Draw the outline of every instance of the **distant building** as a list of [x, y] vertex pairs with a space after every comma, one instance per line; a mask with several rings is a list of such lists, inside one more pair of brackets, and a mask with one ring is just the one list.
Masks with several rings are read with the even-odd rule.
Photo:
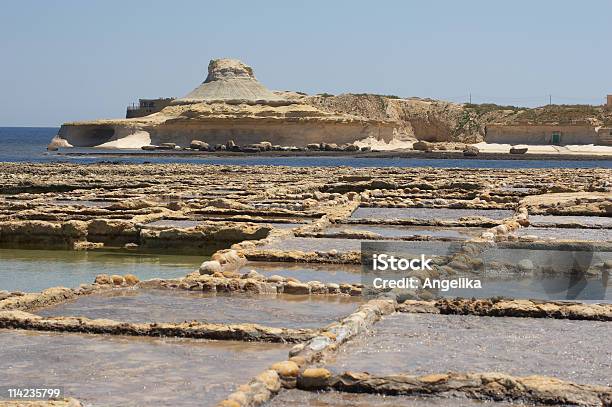
[[134, 104], [127, 107], [126, 118], [130, 118], [141, 117], [149, 115], [160, 111], [171, 104], [171, 102], [175, 100], [175, 98], [158, 98], [154, 99], [139, 99], [139, 105]]
[[[558, 112], [553, 112], [553, 119], [541, 119], [537, 117], [530, 119], [517, 120], [505, 123], [492, 123], [485, 126], [485, 141], [489, 143], [510, 144], [553, 145], [582, 145], [591, 144], [612, 146], [612, 129], [606, 121], [591, 120], [601, 112], [601, 108], [597, 106], [591, 106], [591, 111], [583, 112], [579, 111], [575, 112], [568, 111], [564, 113], [562, 109]], [[607, 95], [606, 102], [606, 109], [612, 109], [612, 95]], [[567, 114], [571, 117], [563, 118], [563, 114]], [[582, 117], [572, 117], [571, 114]]]
[[595, 126], [586, 123], [574, 124], [543, 124], [518, 123], [514, 124], [495, 124], [487, 125], [485, 131], [485, 140], [490, 143], [510, 144], [555, 145], [600, 144], [600, 136]]
[[598, 139], [597, 144], [603, 145], [607, 145], [612, 146], [612, 127], [602, 127], [598, 129]]

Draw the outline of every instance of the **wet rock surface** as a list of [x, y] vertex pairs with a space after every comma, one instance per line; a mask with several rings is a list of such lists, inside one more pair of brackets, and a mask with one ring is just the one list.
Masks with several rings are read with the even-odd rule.
[[0, 401], [0, 405], [4, 407], [82, 407], [82, 404], [77, 400], [73, 398], [64, 398], [66, 399], [50, 400], [22, 401], [14, 400], [10, 400]]
[[0, 328], [24, 329], [37, 331], [58, 332], [69, 332], [150, 337], [175, 337], [222, 340], [232, 340], [266, 342], [298, 342], [307, 340], [318, 334], [317, 330], [303, 329], [276, 328], [255, 324], [225, 324], [201, 323], [196, 321], [180, 323], [134, 323], [109, 319], [92, 319], [84, 317], [57, 317], [47, 318], [21, 311], [0, 311]]
[[251, 262], [244, 266], [238, 271], [241, 273], [247, 273], [253, 270], [268, 278], [275, 276], [285, 278], [295, 278], [301, 281], [310, 281], [315, 280], [324, 283], [361, 283], [361, 265], [331, 264], [314, 264], [259, 262]]
[[[611, 209], [610, 169], [500, 169], [243, 167], [226, 165], [33, 164], [0, 164], [0, 248], [59, 248], [94, 253], [108, 249], [130, 254], [191, 252], [201, 256], [189, 271], [152, 280], [133, 270], [103, 269], [96, 273], [95, 284], [29, 294], [0, 286], [0, 300], [3, 346], [11, 377], [45, 375], [54, 368], [55, 378], [76, 384], [74, 396], [86, 403], [105, 405], [147, 404], [249, 406], [292, 400], [285, 388], [336, 389], [320, 396], [319, 405], [389, 405], [411, 403], [418, 405], [473, 405], [466, 397], [507, 403], [610, 405], [610, 399], [608, 383], [612, 375], [606, 338], [611, 337], [609, 305], [500, 300], [433, 300], [433, 294], [399, 306], [390, 299], [361, 299], [364, 286], [359, 282], [360, 240], [424, 240], [433, 247], [438, 243], [468, 244], [435, 271], [442, 276], [485, 273], [479, 251], [469, 247], [473, 243], [550, 250], [558, 246], [550, 237], [572, 244], [587, 240], [604, 251]], [[532, 276], [547, 274], [537, 261], [521, 258], [500, 262], [494, 272]], [[253, 352], [228, 351], [236, 341], [292, 342], [294, 347], [253, 348]], [[601, 258], [586, 273], [604, 282], [610, 269]], [[146, 336], [215, 338], [221, 341], [153, 339]], [[312, 405], [308, 394], [284, 405]], [[347, 395], [353, 391], [412, 396]], [[275, 147], [260, 143], [246, 148], [269, 150]], [[20, 328], [64, 333], [23, 333]], [[311, 149], [334, 150], [336, 146], [319, 144]], [[79, 335], [69, 331], [111, 335]], [[254, 262], [274, 262], [270, 268]], [[45, 318], [24, 312], [40, 312]], [[58, 354], [52, 361], [50, 348]]]
[[607, 322], [538, 319], [536, 324], [532, 319], [506, 317], [502, 318], [450, 315], [414, 314], [395, 314], [385, 318], [373, 327], [372, 333], [355, 339], [341, 348], [334, 362], [328, 367], [335, 372], [351, 371], [364, 371], [380, 375], [407, 372], [414, 374], [438, 373], [441, 367], [446, 371], [471, 372], [502, 372], [519, 376], [538, 374], [585, 384], [597, 384], [609, 386], [612, 370], [609, 347], [604, 339], [612, 335], [612, 326]]
[[[5, 374], [0, 375], [0, 385], [14, 385], [15, 378], [32, 383], [45, 383], [51, 386], [63, 386], [66, 393], [80, 400], [85, 405], [121, 406], [139, 404], [189, 406], [213, 406], [237, 387], [234, 383], [247, 380], [261, 371], [262, 367], [284, 358], [288, 349], [287, 345], [203, 340], [136, 338], [29, 332], [0, 330], [0, 339], [3, 345], [0, 350]], [[232, 365], [240, 365], [240, 370], [226, 369]]]
[[603, 406], [608, 405], [612, 394], [610, 387], [603, 386], [583, 385], [543, 376], [536, 376], [520, 377], [497, 373], [458, 373], [434, 374], [419, 376], [400, 374], [385, 376], [378, 376], [367, 373], [345, 372], [344, 374], [331, 378], [328, 385], [339, 390], [359, 393], [363, 392], [389, 394], [428, 395], [462, 395], [473, 399], [514, 400], [528, 404], [596, 406]]
[[435, 301], [418, 301], [408, 300], [398, 306], [398, 311], [410, 313], [426, 313], [454, 315], [468, 315], [502, 317], [544, 318], [599, 321], [612, 321], [612, 304], [608, 303], [594, 304], [584, 304], [573, 302], [558, 302], [552, 301], [488, 299], [481, 300], [473, 299], [443, 299]]
[[55, 305], [61, 303], [78, 298], [80, 296], [86, 296], [106, 289], [106, 287], [102, 287], [95, 284], [87, 284], [74, 289], [63, 287], [52, 287], [39, 292], [33, 293], [13, 292], [0, 301], [0, 311], [9, 311], [13, 310], [28, 311]]
[[272, 407], [282, 407], [286, 406], [305, 407], [392, 407], [403, 406], [426, 407], [439, 407], [443, 406], [470, 407], [474, 406], [487, 407], [497, 407], [522, 406], [525, 404], [520, 403], [485, 401], [470, 399], [459, 397], [434, 397], [402, 396], [393, 396], [377, 394], [359, 393], [351, 393], [332, 391], [313, 392], [301, 390], [288, 390], [282, 392], [266, 405]]
[[150, 322], [166, 322], [177, 323], [187, 321], [194, 321], [229, 324], [244, 323], [254, 323], [274, 327], [301, 328], [320, 328], [352, 312], [359, 305], [359, 300], [351, 297], [317, 297], [285, 295], [281, 297], [271, 296], [239, 295], [212, 295], [180, 290], [141, 290], [118, 290], [108, 291], [98, 295], [91, 295], [53, 307], [40, 310], [36, 314], [43, 316], [80, 316], [90, 318], [105, 318], [121, 321], [137, 323]]
[[513, 212], [510, 210], [486, 209], [482, 210], [470, 209], [453, 209], [431, 208], [365, 208], [363, 207], [354, 212], [352, 218], [365, 218], [369, 219], [384, 218], [411, 219], [418, 219], [429, 220], [434, 219], [453, 220], [457, 220], [461, 218], [473, 216], [480, 216], [495, 220], [500, 220], [512, 216]]

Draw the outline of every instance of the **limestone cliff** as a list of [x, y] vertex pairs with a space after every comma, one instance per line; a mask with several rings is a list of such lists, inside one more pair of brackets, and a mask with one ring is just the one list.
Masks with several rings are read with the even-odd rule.
[[[49, 148], [72, 147], [138, 148], [150, 144], [172, 143], [186, 148], [194, 138], [213, 144], [223, 144], [232, 139], [241, 146], [266, 141], [279, 145], [304, 147], [312, 143], [352, 144], [367, 138], [379, 142], [423, 140], [437, 142], [477, 143], [484, 140], [487, 124], [586, 123], [593, 126], [609, 126], [612, 122], [612, 111], [599, 106], [548, 106], [534, 109], [490, 104], [462, 104], [430, 99], [408, 98], [370, 94], [343, 94], [336, 96], [325, 94], [310, 96], [297, 92], [270, 91], [256, 79], [252, 68], [237, 60], [222, 59], [209, 62], [207, 79], [192, 91], [159, 112], [148, 116], [131, 119], [101, 120], [64, 124]], [[385, 149], [409, 147], [408, 143], [397, 143]]]
[[236, 60], [212, 60], [209, 65], [208, 76], [202, 84], [184, 97], [176, 100], [171, 105], [156, 113], [143, 117], [131, 119], [100, 120], [84, 122], [65, 123], [48, 148], [71, 147], [138, 148], [151, 144], [173, 143], [181, 147], [188, 147], [193, 139], [205, 141], [212, 144], [222, 144], [232, 140], [241, 146], [266, 141], [279, 145], [304, 147], [311, 143], [326, 143], [349, 144], [368, 137], [389, 142], [393, 137], [396, 124], [388, 120], [364, 117], [359, 115], [320, 109], [303, 101], [273, 93], [256, 80], [252, 68]]
[[367, 94], [354, 94], [303, 96], [293, 94], [292, 97], [302, 99], [307, 103], [325, 110], [353, 114], [377, 120], [389, 120], [395, 123], [399, 137], [431, 141], [476, 143], [484, 140], [486, 126], [492, 124], [516, 124], [520, 123], [537, 124], [549, 124], [586, 123], [596, 126], [610, 126], [612, 122], [612, 110], [599, 106], [577, 105], [555, 105], [536, 108], [524, 108], [491, 104], [460, 104], [438, 100], [414, 98], [402, 99], [391, 96]]
[[377, 120], [390, 120], [396, 124], [397, 133], [399, 138], [433, 141], [452, 141], [474, 143], [482, 141], [484, 137], [484, 129], [486, 124], [505, 116], [507, 112], [501, 109], [497, 111], [482, 113], [467, 105], [436, 100], [415, 98], [403, 99], [379, 95], [365, 94], [344, 94], [336, 96], [320, 96], [306, 97], [305, 102], [326, 110], [354, 114]]

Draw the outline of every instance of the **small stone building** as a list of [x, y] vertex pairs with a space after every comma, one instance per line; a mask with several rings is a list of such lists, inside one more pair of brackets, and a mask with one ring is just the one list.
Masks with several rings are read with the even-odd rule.
[[155, 99], [139, 99], [138, 105], [133, 104], [132, 106], [128, 106], [126, 113], [126, 118], [131, 118], [147, 116], [147, 115], [161, 111], [164, 108], [170, 105], [176, 98], [157, 98]]
[[585, 123], [579, 124], [522, 124], [497, 124], [487, 125], [485, 129], [485, 141], [489, 143], [512, 144], [545, 145], [563, 145], [598, 144], [598, 132], [596, 127], [590, 124]]
[[598, 140], [596, 144], [612, 146], [612, 127], [600, 127], [597, 132], [598, 134]]

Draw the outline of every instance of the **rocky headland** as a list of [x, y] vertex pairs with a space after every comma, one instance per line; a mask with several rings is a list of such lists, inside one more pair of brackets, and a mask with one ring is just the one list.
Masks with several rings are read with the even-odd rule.
[[389, 142], [393, 138], [394, 126], [390, 121], [320, 109], [313, 105], [272, 93], [256, 80], [252, 68], [237, 60], [222, 59], [210, 61], [207, 78], [202, 84], [183, 98], [177, 99], [169, 106], [157, 113], [138, 118], [65, 123], [48, 148], [71, 147], [145, 148], [152, 145], [168, 149], [187, 147], [199, 149], [211, 148], [231, 150], [234, 145], [247, 146], [266, 141], [269, 145], [296, 146], [305, 147], [309, 144], [333, 141], [336, 145], [351, 144], [357, 140], [371, 137]]

